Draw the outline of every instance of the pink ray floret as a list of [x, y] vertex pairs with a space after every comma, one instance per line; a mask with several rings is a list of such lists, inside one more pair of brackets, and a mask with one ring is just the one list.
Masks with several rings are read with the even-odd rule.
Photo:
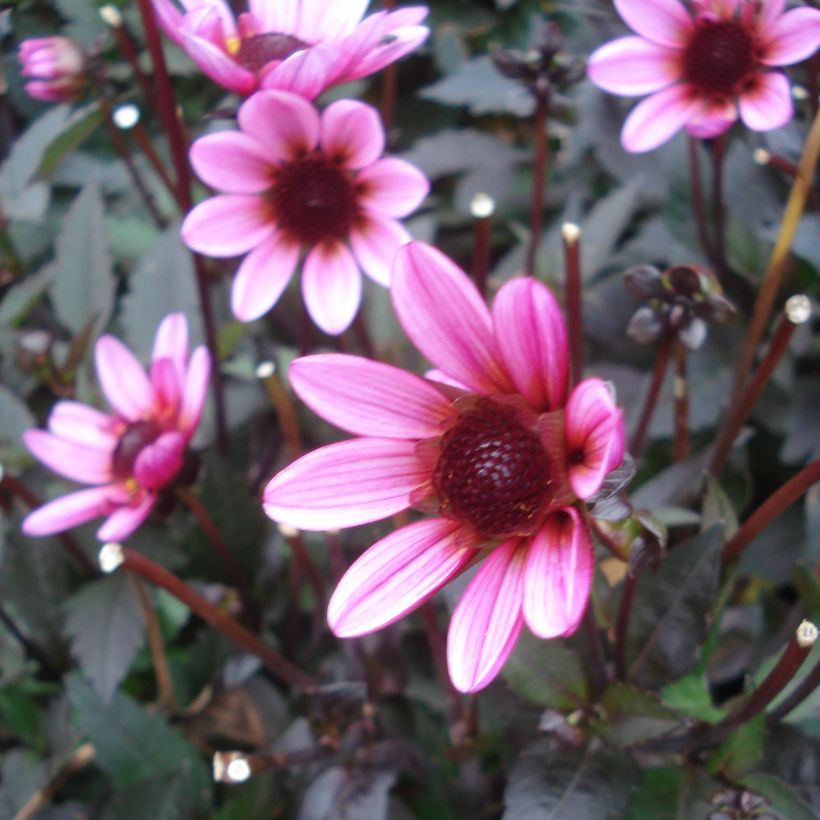
[[467, 276], [439, 250], [415, 241], [397, 251], [390, 294], [405, 333], [436, 368], [434, 382], [389, 365], [343, 354], [320, 354], [295, 360], [290, 371], [291, 384], [299, 397], [321, 417], [359, 437], [323, 447], [292, 463], [269, 482], [264, 493], [265, 512], [277, 522], [312, 531], [366, 524], [414, 508], [434, 515], [391, 532], [364, 552], [341, 579], [328, 606], [328, 622], [336, 635], [349, 638], [377, 630], [403, 617], [476, 562], [483, 561], [462, 596], [450, 623], [447, 652], [450, 677], [460, 692], [478, 691], [496, 676], [512, 650], [524, 623], [539, 637], [550, 638], [574, 633], [587, 607], [593, 575], [593, 550], [581, 501], [594, 496], [624, 455], [624, 420], [609, 387], [597, 378], [588, 379], [569, 390], [567, 334], [558, 304], [547, 287], [531, 278], [512, 279], [499, 290], [491, 312]]
[[157, 19], [167, 35], [186, 52], [206, 75], [229, 90], [245, 96], [261, 88], [291, 91], [311, 100], [332, 86], [362, 78], [378, 71], [418, 48], [430, 32], [421, 24], [429, 11], [424, 6], [408, 7], [389, 12], [383, 11], [364, 17], [369, 0], [249, 0], [247, 10], [236, 18], [225, 0], [178, 0], [152, 0]]
[[202, 180], [223, 193], [196, 206], [182, 225], [182, 238], [193, 250], [219, 258], [246, 254], [233, 281], [232, 310], [240, 321], [253, 321], [269, 311], [279, 299], [303, 255], [301, 284], [304, 301], [314, 322], [328, 334], [340, 334], [350, 325], [360, 304], [362, 288], [361, 271], [381, 285], [389, 285], [391, 264], [397, 249], [411, 238], [398, 219], [412, 213], [426, 196], [430, 183], [415, 166], [396, 158], [383, 157], [384, 134], [376, 109], [357, 101], [339, 100], [320, 113], [311, 103], [291, 92], [258, 91], [241, 106], [238, 117], [240, 130], [210, 134], [193, 143], [190, 160]]
[[29, 79], [25, 86], [26, 92], [33, 98], [47, 102], [70, 102], [79, 98], [86, 83], [85, 72], [85, 57], [81, 48], [74, 40], [60, 36], [25, 39], [19, 46], [18, 57], [21, 67], [21, 75]]
[[723, 134], [739, 117], [748, 128], [760, 132], [784, 126], [793, 115], [790, 82], [784, 73], [770, 69], [790, 65], [811, 57], [820, 45], [820, 10], [802, 7], [785, 11], [785, 0], [692, 0], [689, 9], [678, 0], [613, 0], [620, 15], [638, 36], [627, 36], [607, 43], [592, 54], [588, 66], [589, 79], [608, 92], [625, 96], [650, 95], [633, 109], [624, 125], [620, 140], [627, 151], [639, 153], [659, 147], [683, 127], [695, 137], [708, 138]]
[[155, 339], [150, 369], [147, 373], [131, 352], [117, 339], [106, 334], [98, 340], [94, 354], [99, 383], [113, 411], [109, 414], [75, 401], [61, 401], [53, 408], [48, 421], [48, 430], [32, 429], [23, 434], [26, 447], [45, 465], [67, 479], [95, 486], [63, 496], [31, 512], [23, 522], [23, 532], [34, 537], [57, 533], [102, 516], [106, 518], [96, 535], [102, 541], [121, 541], [133, 533], [149, 515], [161, 493], [173, 483], [182, 468], [189, 443], [199, 423], [207, 394], [211, 363], [207, 349], [199, 346], [188, 356], [188, 323], [182, 314], [171, 314], [162, 321]]

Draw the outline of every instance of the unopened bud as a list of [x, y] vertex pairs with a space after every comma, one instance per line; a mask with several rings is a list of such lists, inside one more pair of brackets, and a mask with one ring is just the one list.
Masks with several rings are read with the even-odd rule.
[[491, 217], [495, 210], [495, 200], [486, 193], [480, 192], [474, 195], [471, 201], [470, 206], [471, 215], [476, 219], [485, 219]]
[[581, 228], [576, 224], [570, 222], [562, 223], [561, 231], [564, 241], [568, 244], [575, 244], [579, 241], [581, 234]]
[[798, 645], [802, 648], [812, 648], [818, 636], [818, 629], [811, 621], [805, 620], [798, 626], [795, 636]]

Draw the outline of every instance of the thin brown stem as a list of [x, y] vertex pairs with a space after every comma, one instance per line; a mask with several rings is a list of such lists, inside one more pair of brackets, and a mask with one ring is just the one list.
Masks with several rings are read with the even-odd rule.
[[473, 281], [482, 296], [486, 296], [487, 286], [487, 277], [489, 269], [490, 256], [491, 217], [474, 218], [474, 234], [472, 268]]
[[685, 460], [690, 455], [690, 437], [688, 417], [689, 413], [687, 366], [686, 357], [686, 349], [680, 340], [676, 339], [674, 346], [675, 368], [675, 377], [673, 390], [675, 405], [675, 425], [674, 456], [677, 461]]
[[777, 707], [770, 712], [769, 719], [773, 722], [781, 720], [794, 710], [814, 692], [820, 684], [820, 661], [818, 661], [802, 680], [781, 702]]
[[639, 576], [633, 576], [627, 573], [625, 577], [618, 609], [615, 627], [614, 654], [615, 673], [618, 680], [626, 680], [626, 648], [630, 618]]
[[583, 376], [584, 361], [582, 301], [581, 297], [580, 228], [572, 223], [565, 223], [562, 227], [562, 235], [565, 260], [566, 282], [565, 298], [567, 315], [571, 365], [571, 386], [579, 383]]
[[296, 459], [302, 454], [303, 449], [296, 408], [290, 395], [276, 374], [275, 365], [264, 363], [257, 370], [257, 374], [262, 382], [270, 398], [276, 412], [277, 418], [291, 458]]
[[714, 224], [715, 252], [718, 270], [722, 272], [726, 270], [725, 245], [725, 206], [723, 192], [723, 171], [726, 143], [726, 135], [721, 135], [713, 140], [712, 147], [712, 208]]
[[530, 235], [526, 258], [526, 274], [532, 276], [536, 275], [536, 261], [537, 251], [541, 238], [546, 192], [546, 184], [548, 165], [548, 137], [549, 101], [545, 93], [541, 93], [538, 97], [534, 127], [533, 186], [532, 190]]
[[820, 114], [816, 114], [805, 144], [798, 169], [785, 209], [778, 236], [761, 285], [735, 372], [732, 395], [737, 396], [745, 385], [759, 344], [764, 332], [786, 270], [791, 246], [811, 188], [815, 169], [820, 155]]
[[159, 623], [152, 600], [144, 583], [141, 578], [130, 572], [128, 576], [134, 590], [145, 626], [151, 656], [153, 664], [161, 708], [171, 711], [177, 709], [177, 702], [173, 688], [172, 679]]
[[644, 403], [637, 427], [631, 441], [630, 452], [634, 458], [638, 458], [642, 450], [652, 417], [654, 413], [661, 390], [677, 334], [676, 328], [670, 327], [667, 331], [658, 354], [653, 368], [649, 390]]
[[201, 618], [242, 647], [258, 657], [270, 672], [291, 686], [312, 689], [315, 684], [312, 678], [284, 658], [279, 653], [262, 643], [260, 639], [247, 630], [221, 608], [212, 604], [180, 579], [155, 562], [127, 547], [120, 547], [123, 567], [167, 591], [185, 604]]
[[128, 62], [146, 100], [150, 102], [155, 97], [150, 80], [143, 70], [139, 62], [139, 56], [133, 38], [117, 8], [107, 7], [102, 13], [103, 18], [110, 28], [121, 54]]
[[167, 168], [154, 147], [146, 130], [139, 121], [133, 127], [132, 132], [135, 141], [170, 194], [179, 205], [178, 192], [170, 175]]
[[689, 134], [688, 138], [688, 147], [691, 206], [700, 245], [707, 259], [716, 266], [717, 257], [708, 231], [698, 152], [699, 141]]
[[736, 533], [723, 547], [721, 558], [724, 565], [736, 560], [756, 537], [791, 505], [806, 493], [811, 486], [820, 480], [820, 458], [810, 463], [766, 499], [743, 524]]

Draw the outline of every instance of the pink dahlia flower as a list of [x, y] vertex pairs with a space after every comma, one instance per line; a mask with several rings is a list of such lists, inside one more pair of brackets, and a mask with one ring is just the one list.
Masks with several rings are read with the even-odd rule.
[[683, 126], [695, 137], [714, 137], [726, 131], [739, 116], [751, 130], [762, 131], [784, 126], [793, 113], [788, 77], [770, 68], [794, 64], [811, 56], [820, 44], [820, 10], [800, 8], [784, 12], [785, 0], [692, 0], [690, 11], [678, 0], [613, 0], [622, 18], [639, 35], [620, 38], [604, 45], [590, 56], [588, 77], [607, 92], [627, 96], [651, 95], [636, 106], [625, 122], [621, 137], [625, 150], [642, 152], [654, 149], [669, 139]]
[[160, 24], [168, 36], [188, 53], [206, 75], [230, 90], [246, 96], [261, 88], [290, 90], [312, 100], [331, 86], [368, 76], [416, 49], [428, 37], [428, 29], [420, 25], [429, 11], [424, 7], [410, 7], [391, 12], [379, 12], [362, 19], [369, 0], [249, 0], [248, 10], [236, 19], [226, 0], [179, 0], [186, 12], [182, 13], [173, 0], [152, 0]]
[[392, 298], [400, 323], [417, 348], [439, 369], [433, 382], [388, 365], [346, 355], [322, 354], [295, 360], [290, 372], [292, 386], [303, 401], [323, 418], [360, 437], [323, 447], [294, 462], [271, 480], [264, 493], [265, 512], [274, 520], [307, 530], [341, 528], [372, 522], [414, 507], [436, 516], [404, 526], [371, 546], [345, 573], [329, 602], [328, 621], [336, 636], [353, 637], [384, 627], [413, 610], [470, 565], [484, 559], [457, 606], [449, 628], [447, 652], [450, 676], [458, 690], [471, 693], [487, 685], [505, 663], [525, 622], [536, 635], [548, 639], [575, 631], [587, 606], [593, 574], [593, 548], [579, 500], [590, 498], [624, 457], [624, 418], [605, 383], [589, 378], [569, 392], [567, 336], [559, 307], [550, 290], [534, 279], [516, 278], [500, 288], [491, 313], [466, 275], [435, 248], [415, 241], [400, 249], [393, 269]]
[[31, 536], [43, 536], [66, 530], [100, 516], [107, 516], [96, 536], [102, 541], [121, 541], [134, 532], [149, 515], [161, 491], [170, 485], [182, 468], [187, 446], [198, 424], [206, 398], [210, 373], [210, 356], [204, 347], [197, 348], [188, 358], [188, 326], [183, 314], [171, 314], [163, 320], [156, 335], [149, 375], [122, 342], [106, 334], [96, 343], [95, 360], [99, 383], [114, 412], [109, 415], [75, 401], [60, 401], [51, 412], [47, 430], [32, 429], [23, 434], [26, 446], [44, 464], [66, 478], [95, 486], [56, 499], [30, 513], [23, 522], [23, 532]]
[[320, 114], [312, 104], [290, 92], [266, 91], [253, 95], [239, 108], [239, 130], [210, 134], [196, 141], [191, 150], [192, 165], [204, 182], [225, 193], [205, 201], [192, 210], [182, 225], [183, 240], [194, 250], [215, 257], [229, 257], [248, 253], [237, 271], [232, 290], [232, 309], [240, 321], [252, 321], [270, 310], [288, 284], [303, 250], [302, 289], [306, 307], [319, 328], [330, 334], [339, 334], [349, 326], [361, 302], [361, 270], [381, 285], [389, 284], [391, 262], [398, 248], [411, 238], [397, 219], [413, 212], [428, 193], [429, 182], [417, 168], [397, 158], [382, 158], [385, 136], [376, 110], [362, 103], [348, 100], [336, 101]]
[[26, 39], [19, 46], [18, 54], [22, 76], [32, 79], [24, 85], [26, 92], [33, 98], [47, 102], [69, 102], [79, 98], [86, 81], [85, 76], [85, 56], [77, 43], [69, 38], [58, 36]]

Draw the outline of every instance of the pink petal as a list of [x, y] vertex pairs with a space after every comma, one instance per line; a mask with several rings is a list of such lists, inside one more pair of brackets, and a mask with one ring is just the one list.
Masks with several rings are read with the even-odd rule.
[[22, 524], [23, 534], [30, 536], [43, 536], [67, 530], [100, 516], [109, 514], [116, 504], [111, 500], [112, 488], [105, 486], [91, 488], [68, 494], [52, 501], [36, 509], [25, 518]]
[[241, 321], [248, 322], [255, 320], [269, 311], [278, 300], [290, 280], [298, 261], [300, 249], [298, 244], [288, 239], [280, 232], [275, 232], [256, 247], [242, 262], [235, 276], [231, 293], [231, 304], [234, 315]]
[[632, 96], [636, 96], [654, 92], [666, 87], [677, 81], [681, 76], [680, 60], [676, 51], [641, 38], [631, 36], [614, 40], [597, 49], [589, 58], [587, 73], [592, 82], [610, 93]]
[[715, 105], [705, 104], [701, 111], [691, 118], [686, 125], [687, 132], [698, 139], [707, 139], [716, 137], [728, 130], [737, 119], [737, 108], [731, 100], [724, 103]]
[[234, 131], [225, 131], [207, 135], [195, 141], [190, 150], [191, 164], [199, 177], [212, 188], [229, 193], [246, 194], [262, 193], [272, 187], [273, 181], [272, 164], [261, 145], [243, 133]]
[[624, 125], [621, 136], [622, 145], [629, 152], [640, 153], [652, 150], [670, 139], [697, 111], [702, 103], [693, 94], [689, 86], [682, 84], [677, 84], [651, 95], [637, 105], [629, 115]]
[[44, 430], [32, 429], [23, 433], [23, 440], [27, 448], [38, 460], [58, 474], [75, 481], [91, 484], [101, 484], [111, 480], [111, 458], [114, 447], [110, 444], [104, 448], [93, 447], [62, 438]]
[[623, 20], [637, 33], [651, 41], [663, 46], [683, 48], [694, 27], [692, 19], [684, 6], [677, 0], [614, 0], [614, 4]]
[[149, 414], [153, 404], [153, 388], [142, 366], [128, 348], [113, 336], [105, 335], [98, 340], [95, 349], [95, 362], [99, 384], [109, 403], [118, 414], [128, 421], [137, 421]]
[[369, 214], [360, 219], [351, 232], [350, 237], [351, 247], [360, 266], [369, 277], [379, 284], [385, 286], [390, 286], [392, 266], [398, 249], [412, 239], [408, 231], [399, 223], [392, 219], [385, 219]]
[[278, 64], [273, 63], [264, 69], [261, 79], [261, 88], [291, 92], [308, 100], [312, 100], [319, 96], [332, 82], [331, 77], [333, 71], [334, 49], [322, 45], [318, 45], [294, 53]]
[[323, 153], [337, 163], [351, 169], [361, 169], [374, 163], [384, 152], [385, 138], [378, 112], [372, 107], [353, 100], [340, 100], [331, 104], [322, 114], [320, 143]]
[[566, 329], [559, 305], [549, 288], [531, 278], [519, 278], [506, 283], [495, 298], [492, 312], [496, 337], [501, 357], [518, 391], [539, 411], [556, 409], [564, 405], [568, 382], [569, 358]]
[[442, 422], [453, 413], [450, 402], [429, 382], [396, 367], [359, 357], [337, 354], [321, 354], [294, 360], [289, 371], [291, 384], [298, 397], [325, 420], [353, 434], [389, 438], [417, 440], [437, 436], [442, 432]]
[[73, 401], [60, 401], [52, 408], [48, 421], [49, 430], [58, 437], [99, 450], [112, 451], [118, 439], [113, 431], [116, 421], [111, 417], [92, 407]]
[[218, 46], [203, 37], [185, 31], [183, 39], [183, 47], [191, 58], [207, 76], [227, 89], [243, 96], [250, 94], [254, 91], [257, 85], [257, 80], [255, 75], [238, 64]]
[[761, 0], [760, 4], [751, 3], [747, 3], [742, 14], [743, 21], [756, 20], [758, 30], [764, 32], [768, 30], [778, 19], [782, 15], [786, 5], [786, 0]]
[[307, 454], [276, 475], [268, 484], [264, 493], [264, 505], [267, 515], [274, 520], [301, 529], [316, 531], [354, 526], [379, 520], [409, 508], [411, 491], [428, 479], [415, 454], [415, 442], [372, 438], [362, 438], [332, 444]]
[[319, 133], [319, 116], [313, 105], [298, 95], [285, 91], [264, 90], [255, 94], [244, 103], [237, 114], [240, 128], [264, 147], [269, 157], [279, 160], [290, 160], [313, 150], [317, 145]]
[[299, 0], [277, 0], [273, 3], [268, 0], [250, 0], [249, 5], [250, 12], [258, 23], [261, 32], [276, 32], [290, 34], [295, 32], [298, 18]]
[[524, 572], [524, 589], [523, 612], [528, 627], [538, 636], [545, 639], [569, 635], [576, 630], [587, 607], [593, 578], [594, 558], [592, 545], [585, 524], [576, 510], [570, 506], [550, 516], [531, 543]]
[[196, 206], [186, 217], [181, 228], [181, 234], [184, 241], [191, 249], [204, 254], [217, 257], [229, 257], [244, 254], [261, 243], [270, 236], [275, 226], [270, 207], [262, 197], [240, 194], [228, 194], [213, 197]]
[[367, 7], [369, 0], [350, 0], [329, 3], [325, 0], [302, 0], [297, 32], [300, 37], [310, 42], [337, 39], [350, 33], [361, 19]]
[[156, 503], [156, 496], [147, 492], [142, 499], [135, 503], [121, 506], [111, 514], [97, 531], [96, 536], [101, 542], [119, 542], [123, 541], [135, 532], [143, 522], [147, 519]]
[[198, 426], [207, 396], [210, 377], [211, 363], [211, 357], [205, 347], [198, 347], [192, 352], [186, 375], [181, 406], [177, 422], [177, 428], [189, 438]]
[[394, 263], [391, 293], [395, 311], [403, 328], [420, 352], [447, 375], [482, 393], [511, 392], [512, 385], [501, 363], [492, 329], [492, 321], [485, 303], [470, 280], [454, 263], [438, 250], [422, 242], [413, 241], [399, 249]]
[[184, 27], [197, 34], [208, 33], [214, 43], [222, 43], [226, 38], [237, 34], [237, 27], [235, 18], [230, 6], [230, 0], [179, 0], [187, 11], [184, 20]]
[[522, 629], [523, 573], [527, 552], [520, 539], [511, 539], [495, 549], [485, 561], [464, 592], [452, 616], [448, 632], [447, 653], [449, 675], [456, 689], [465, 693], [475, 692], [485, 687], [493, 680], [508, 658]]
[[740, 0], [692, 0], [693, 9], [696, 15], [708, 15], [710, 19], [729, 19], [733, 17], [737, 10]]
[[188, 324], [185, 315], [181, 313], [175, 313], [167, 316], [160, 325], [156, 334], [152, 354], [152, 361], [167, 358], [173, 362], [177, 375], [178, 381], [181, 386], [184, 382], [184, 376], [188, 359]]
[[347, 246], [340, 242], [325, 242], [312, 250], [306, 258], [302, 273], [302, 290], [304, 302], [312, 319], [326, 334], [337, 335], [347, 329], [357, 312], [361, 299], [362, 284], [360, 271], [354, 258]]
[[182, 468], [184, 451], [186, 443], [186, 436], [179, 432], [175, 431], [161, 434], [153, 443], [141, 449], [134, 463], [134, 477], [141, 486], [151, 490], [156, 490], [170, 483]]
[[576, 386], [570, 396], [565, 409], [565, 430], [570, 484], [577, 497], [587, 499], [599, 489], [606, 475], [620, 463], [623, 457], [625, 438], [623, 413], [616, 405], [608, 388], [599, 378], [585, 380]]
[[796, 8], [785, 13], [762, 30], [762, 47], [763, 53], [760, 59], [762, 63], [772, 66], [790, 65], [811, 57], [820, 45], [820, 10], [809, 8]]
[[356, 176], [357, 186], [360, 190], [361, 203], [369, 210], [384, 216], [395, 217], [406, 216], [416, 210], [429, 192], [429, 182], [424, 174], [412, 164], [396, 158], [386, 158], [375, 162]]
[[154, 404], [158, 415], [166, 417], [176, 417], [184, 384], [173, 362], [168, 358], [156, 360], [152, 363], [150, 371], [151, 382], [154, 390]]
[[339, 582], [329, 602], [327, 617], [331, 629], [337, 637], [346, 638], [362, 635], [382, 628], [396, 621], [423, 603], [459, 572], [475, 554], [475, 550], [463, 545], [458, 523], [443, 519], [431, 519], [411, 524], [396, 531], [377, 542], [355, 561]]
[[429, 29], [423, 26], [410, 25], [385, 31], [385, 35], [370, 48], [357, 55], [357, 59], [351, 60], [345, 68], [335, 80], [335, 82], [349, 82], [369, 75], [378, 71], [418, 48], [429, 35]]
[[183, 43], [183, 38], [181, 30], [182, 19], [182, 15], [173, 0], [151, 0], [155, 16], [160, 26], [166, 35], [178, 46], [182, 47]]
[[789, 80], [785, 75], [779, 72], [769, 72], [756, 75], [753, 88], [741, 94], [739, 102], [740, 115], [745, 125], [754, 131], [765, 131], [783, 126], [792, 118], [793, 110]]

